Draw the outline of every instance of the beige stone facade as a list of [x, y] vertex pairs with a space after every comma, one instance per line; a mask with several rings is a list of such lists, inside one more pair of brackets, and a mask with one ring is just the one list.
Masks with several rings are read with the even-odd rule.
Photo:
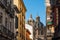
[[[8, 4], [8, 5], [6, 5], [7, 4], [7, 1], [0, 0], [0, 40], [14, 40], [14, 9], [12, 9], [13, 6], [11, 6], [12, 5], [12, 2], [11, 1], [13, 1], [11, 0], [10, 1], [8, 0], [8, 3], [11, 2], [11, 5]], [[13, 11], [10, 11], [10, 10], [13, 10]], [[9, 6], [10, 6], [10, 7]]]

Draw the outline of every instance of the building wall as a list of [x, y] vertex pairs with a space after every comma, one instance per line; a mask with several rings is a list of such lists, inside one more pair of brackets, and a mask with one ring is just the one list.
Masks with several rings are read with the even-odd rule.
[[35, 22], [32, 16], [32, 15], [31, 13], [30, 17], [27, 22], [30, 26], [31, 25], [32, 32], [31, 30], [32, 34], [31, 32], [32, 40], [34, 40], [35, 36], [35, 32], [34, 27]]
[[[18, 28], [18, 33], [16, 37], [17, 37], [17, 40], [25, 40], [25, 14], [26, 10], [25, 6], [23, 2], [23, 0], [13, 0], [18, 2], [15, 4], [17, 7], [20, 12], [17, 14], [16, 14], [18, 18], [18, 27], [17, 30]], [[17, 4], [18, 5], [16, 5], [16, 4]]]
[[[0, 4], [0, 17], [1, 19], [0, 22], [2, 22], [2, 23], [0, 23], [0, 32], [1, 34], [0, 34], [0, 40], [13, 40], [14, 39], [14, 17], [13, 17], [14, 15], [12, 16], [11, 15], [14, 14], [13, 12], [10, 11], [10, 12], [8, 12], [10, 10], [9, 7], [8, 7], [9, 5], [5, 5], [6, 1], [2, 1], [2, 0], [0, 2], [1, 4]], [[10, 6], [12, 7], [11, 5], [12, 5], [12, 2]], [[6, 13], [6, 9], [8, 9]], [[9, 0], [8, 1], [10, 2]], [[12, 12], [10, 13], [10, 12]], [[3, 4], [2, 3], [3, 3]], [[7, 13], [8, 12], [8, 13]], [[12, 13], [12, 14], [11, 13]], [[11, 15], [10, 14], [11, 14]], [[2, 17], [1, 17], [2, 16]]]
[[30, 35], [31, 34], [29, 30], [30, 29], [26, 29], [26, 40], [31, 40]]
[[30, 25], [26, 23], [25, 26], [25, 28], [29, 30], [31, 34], [30, 36], [31, 40], [33, 40], [33, 26]]
[[[60, 27], [60, 1], [59, 3], [60, 0], [56, 0], [55, 3], [55, 5], [51, 4], [53, 8], [54, 9], [52, 9], [55, 16], [54, 15], [55, 20], [54, 18], [55, 22], [54, 20], [55, 24], [54, 23], [55, 26], [55, 31], [54, 35], [53, 40], [60, 40], [60, 29], [59, 31]], [[54, 2], [53, 0], [52, 2]]]
[[33, 35], [33, 39], [31, 40], [44, 40], [45, 38], [45, 31], [44, 33], [45, 29], [46, 28], [44, 28], [42, 23], [40, 21], [40, 17], [38, 15], [36, 18], [36, 22], [32, 17], [32, 15], [30, 15], [30, 18], [28, 20], [28, 24], [32, 26], [33, 30], [32, 29], [33, 34], [31, 35]]
[[54, 35], [55, 30], [53, 29], [55, 29], [54, 22], [55, 24], [54, 20], [54, 16], [53, 18], [54, 14], [52, 12], [52, 7], [51, 5], [51, 1], [49, 0], [49, 2], [45, 4], [48, 4], [50, 4], [48, 6], [46, 5], [46, 26], [47, 26], [46, 29], [46, 36], [47, 40], [52, 40], [52, 38]]
[[35, 40], [44, 40], [44, 36], [45, 34], [44, 30], [44, 26], [42, 22], [40, 22], [40, 17], [38, 16], [36, 17], [35, 28], [35, 32], [36, 30], [35, 35]]
[[[0, 13], [2, 13], [3, 19], [2, 17], [3, 21], [2, 19], [2, 25], [6, 26], [4, 25], [6, 24], [5, 21], [7, 21], [7, 26], [6, 28], [10, 30], [12, 31], [10, 32], [14, 32], [15, 31], [10, 29], [14, 29], [14, 18], [11, 18], [5, 11], [5, 9], [0, 9]], [[10, 24], [11, 22], [11, 26]], [[6, 19], [7, 17], [7, 20]]]

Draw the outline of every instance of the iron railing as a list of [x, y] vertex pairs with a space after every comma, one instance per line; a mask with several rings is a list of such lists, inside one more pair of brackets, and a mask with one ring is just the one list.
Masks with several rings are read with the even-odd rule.
[[[14, 10], [11, 5], [12, 3], [9, 4], [7, 1], [8, 0], [0, 0], [0, 6], [4, 8], [5, 8], [5, 10], [9, 15], [9, 16], [13, 18], [14, 16]], [[8, 5], [7, 6], [7, 4], [8, 4]]]
[[13, 39], [14, 37], [14, 33], [12, 32], [2, 25], [0, 25], [0, 31], [1, 35], [3, 35], [4, 37], [4, 35]]
[[7, 4], [7, 1], [5, 0], [0, 0], [0, 6], [3, 6], [1, 7], [6, 8]]

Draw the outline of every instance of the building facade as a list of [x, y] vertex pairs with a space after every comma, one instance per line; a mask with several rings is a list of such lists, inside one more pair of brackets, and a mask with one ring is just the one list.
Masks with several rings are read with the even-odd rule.
[[60, 5], [60, 0], [52, 0], [54, 1], [50, 0], [50, 2], [52, 9], [52, 13], [55, 15], [53, 15], [54, 17], [54, 21], [55, 31], [54, 35], [53, 40], [60, 40], [60, 7], [59, 9]]
[[46, 39], [48, 40], [52, 40], [53, 35], [54, 37], [54, 33], [55, 29], [54, 31], [55, 28], [54, 23], [54, 19], [53, 15], [54, 15], [52, 12], [52, 8], [50, 2], [52, 0], [46, 0], [46, 27], [47, 25], [46, 30]]
[[13, 0], [0, 0], [0, 40], [14, 40], [14, 11], [13, 4]]
[[31, 13], [29, 20], [28, 18], [28, 22], [27, 23], [32, 26], [34, 26], [34, 18], [33, 20], [32, 15]]
[[36, 18], [35, 24], [34, 28], [35, 26], [35, 40], [44, 40], [44, 26], [42, 22], [40, 21], [40, 17], [38, 15]]
[[25, 30], [25, 16], [26, 8], [24, 4], [23, 0], [14, 0], [14, 3], [17, 7], [19, 11], [18, 15], [17, 13], [16, 16], [16, 20], [17, 18], [16, 22], [16, 26], [15, 24], [16, 27], [16, 31], [17, 29], [16, 34], [16, 36], [17, 40], [25, 40], [26, 39]]
[[35, 21], [32, 17], [32, 13], [30, 16], [30, 17], [27, 22], [30, 26], [31, 25], [33, 30], [32, 31], [33, 35], [32, 33], [33, 39], [31, 40], [35, 40], [35, 35], [34, 31], [35, 33], [34, 26]]
[[26, 40], [31, 40], [30, 35], [31, 34], [29, 30], [27, 28], [26, 31]]
[[[30, 39], [33, 40], [33, 26], [32, 26], [27, 23], [25, 24], [25, 28], [29, 30], [30, 32]], [[26, 29], [26, 31], [27, 31], [27, 30]], [[27, 36], [26, 35], [26, 37], [27, 37]]]
[[30, 15], [30, 18], [28, 20], [28, 24], [32, 26], [33, 30], [32, 29], [33, 35], [33, 39], [31, 40], [44, 40], [45, 36], [44, 30], [45, 30], [42, 23], [40, 22], [40, 18], [41, 17], [37, 16], [35, 21], [32, 17], [32, 15]]

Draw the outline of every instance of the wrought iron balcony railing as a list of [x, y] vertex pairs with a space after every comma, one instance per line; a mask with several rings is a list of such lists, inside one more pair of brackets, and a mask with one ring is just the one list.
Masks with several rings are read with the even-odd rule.
[[47, 36], [51, 36], [49, 37], [53, 36], [53, 33], [47, 33]]
[[3, 34], [7, 36], [7, 37], [14, 38], [14, 33], [9, 30], [2, 25], [0, 25], [0, 32], [2, 36]]
[[7, 4], [7, 1], [5, 0], [0, 0], [0, 5], [5, 8], [6, 8]]
[[10, 3], [6, 1], [8, 0], [0, 0], [0, 6], [6, 9], [4, 10], [11, 16], [9, 17], [14, 17], [14, 10], [11, 5], [13, 3], [8, 4]]

